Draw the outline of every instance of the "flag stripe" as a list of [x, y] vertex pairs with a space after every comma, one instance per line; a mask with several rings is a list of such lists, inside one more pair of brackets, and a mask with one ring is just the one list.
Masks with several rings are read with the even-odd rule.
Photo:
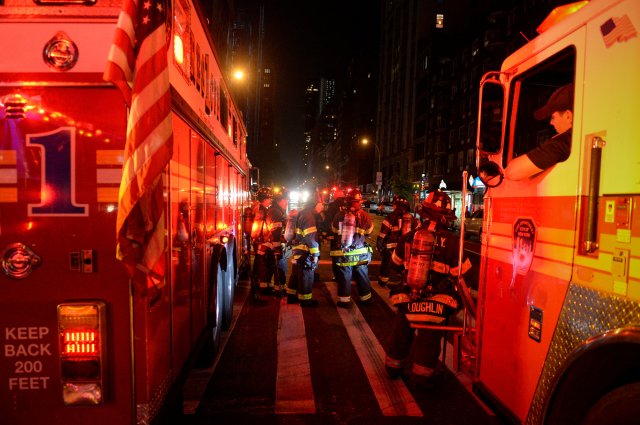
[[130, 105], [121, 182], [119, 192], [119, 204], [117, 220], [118, 257], [127, 267], [138, 291], [145, 292], [150, 286], [163, 287], [166, 263], [165, 213], [164, 188], [162, 174], [172, 155], [173, 138], [172, 131], [170, 85], [167, 60], [168, 38], [166, 27], [167, 0], [145, 0], [143, 4], [133, 0], [125, 0], [118, 22], [104, 75], [105, 80], [112, 82], [121, 89], [126, 102]]

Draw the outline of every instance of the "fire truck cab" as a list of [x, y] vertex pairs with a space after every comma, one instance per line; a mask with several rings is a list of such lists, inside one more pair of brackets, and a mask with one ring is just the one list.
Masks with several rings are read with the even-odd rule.
[[[475, 349], [474, 388], [515, 423], [540, 424], [571, 424], [638, 423], [640, 400], [640, 244], [640, 82], [640, 6], [635, 0], [595, 0], [557, 7], [538, 29], [539, 35], [507, 58], [499, 71], [486, 73], [481, 84], [477, 146], [477, 170], [488, 188], [485, 194], [477, 320], [471, 339]], [[549, 119], [535, 120], [534, 114], [557, 88], [574, 84], [570, 157], [536, 174], [519, 180], [509, 179], [510, 162], [554, 135]]]

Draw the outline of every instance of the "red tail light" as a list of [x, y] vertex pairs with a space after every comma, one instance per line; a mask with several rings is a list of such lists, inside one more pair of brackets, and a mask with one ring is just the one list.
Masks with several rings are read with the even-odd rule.
[[67, 303], [58, 305], [58, 325], [60, 344], [61, 373], [63, 400], [66, 405], [99, 405], [103, 403], [105, 388], [104, 380], [106, 363], [104, 356], [106, 352], [106, 304], [100, 300], [90, 302]]

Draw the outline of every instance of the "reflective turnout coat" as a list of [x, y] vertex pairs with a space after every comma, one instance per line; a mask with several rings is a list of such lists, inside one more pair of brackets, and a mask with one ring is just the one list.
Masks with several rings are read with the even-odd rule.
[[307, 258], [308, 256], [319, 257], [320, 255], [320, 250], [317, 238], [317, 221], [314, 206], [309, 206], [300, 211], [297, 218], [296, 227], [296, 234], [292, 243], [293, 259], [296, 261], [302, 258]]
[[353, 243], [349, 246], [341, 246], [331, 250], [330, 255], [335, 261], [337, 266], [354, 266], [364, 264], [368, 264], [371, 258], [371, 247], [366, 242], [366, 237], [372, 233], [374, 226], [368, 214], [361, 209], [353, 212], [345, 211], [341, 211], [334, 219], [332, 223], [332, 230], [336, 235], [337, 241], [341, 241], [344, 228], [342, 224], [346, 214], [350, 213], [355, 215], [355, 231], [353, 237]]
[[[446, 230], [435, 230], [434, 235], [434, 247], [425, 287], [418, 293], [411, 293], [410, 288], [405, 284], [399, 289], [390, 293], [392, 302], [407, 313], [407, 320], [417, 322], [434, 322], [439, 323], [461, 306], [454, 282], [459, 273], [464, 274], [472, 267], [468, 258], [464, 258], [462, 264], [458, 266], [459, 244], [459, 237]], [[401, 236], [392, 255], [392, 265], [398, 270], [404, 270], [410, 268], [411, 248], [414, 237], [419, 228]]]

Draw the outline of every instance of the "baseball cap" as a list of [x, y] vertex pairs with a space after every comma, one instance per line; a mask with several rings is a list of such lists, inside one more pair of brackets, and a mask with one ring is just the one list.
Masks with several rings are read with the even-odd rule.
[[535, 119], [540, 120], [546, 119], [556, 111], [573, 110], [573, 103], [574, 87], [573, 83], [571, 83], [560, 87], [553, 92], [547, 101], [545, 105], [535, 111], [534, 114]]

